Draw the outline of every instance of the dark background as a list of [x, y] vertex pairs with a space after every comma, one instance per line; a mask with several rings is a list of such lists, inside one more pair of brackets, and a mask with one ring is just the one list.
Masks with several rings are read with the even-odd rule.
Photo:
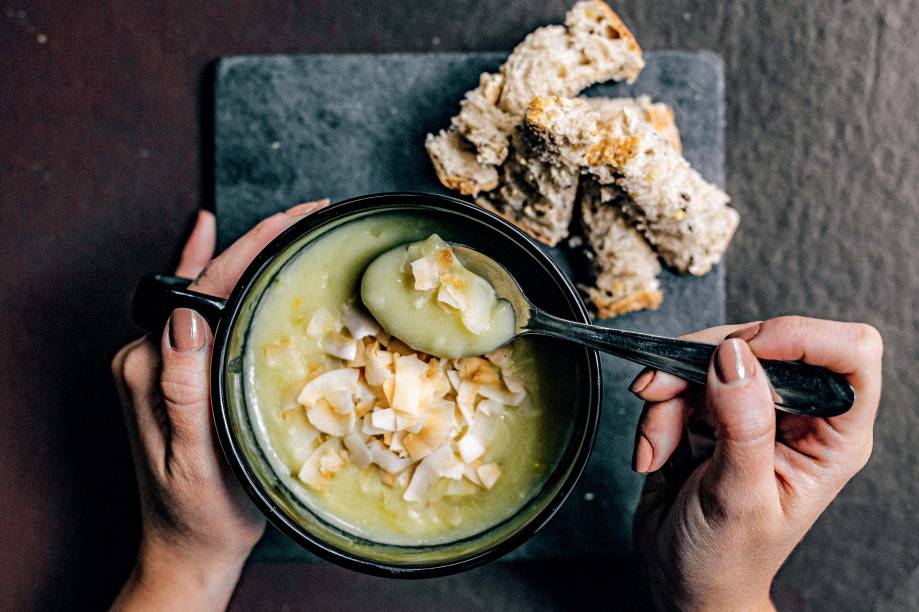
[[[512, 1], [346, 2], [172, 2], [168, 3], [0, 0], [0, 445], [0, 610], [105, 607], [130, 569], [138, 530], [130, 459], [107, 366], [116, 349], [135, 334], [125, 308], [138, 275], [172, 264], [195, 210], [208, 200], [205, 142], [209, 139], [202, 96], [205, 67], [220, 55], [245, 53], [508, 50], [532, 28], [560, 20], [569, 3]], [[792, 312], [871, 322], [886, 339], [885, 386], [872, 461], [822, 517], [783, 569], [773, 590], [779, 605], [791, 609], [919, 609], [919, 467], [917, 344], [919, 152], [919, 3], [913, 0], [681, 1], [624, 0], [612, 3], [646, 49], [709, 48], [725, 57], [727, 76], [727, 187], [742, 215], [742, 226], [728, 255], [728, 319], [742, 321]], [[606, 567], [586, 560], [579, 564], [493, 564], [471, 574], [423, 583], [393, 583], [351, 574], [328, 566], [250, 565], [234, 601], [241, 608], [283, 609], [361, 606], [531, 609], [575, 606], [632, 577], [633, 568]], [[614, 594], [600, 601], [617, 608]]]

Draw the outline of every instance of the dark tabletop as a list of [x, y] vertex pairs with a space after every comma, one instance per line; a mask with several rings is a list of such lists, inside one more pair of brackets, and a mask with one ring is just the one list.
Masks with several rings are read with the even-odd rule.
[[[207, 108], [202, 85], [210, 61], [227, 54], [508, 49], [534, 27], [560, 19], [567, 3], [510, 1], [346, 2], [253, 3], [245, 2], [112, 3], [1, 0], [0, 5], [0, 350], [0, 551], [0, 610], [105, 607], [130, 569], [138, 532], [132, 467], [107, 365], [119, 345], [136, 335], [125, 308], [138, 275], [170, 267], [196, 208], [210, 201]], [[743, 2], [625, 0], [613, 3], [646, 49], [709, 48], [724, 56], [727, 76], [726, 178], [744, 221], [728, 256], [728, 320], [748, 320], [791, 312], [872, 322], [886, 336], [885, 387], [872, 460], [817, 523], [779, 575], [774, 591], [778, 602], [791, 609], [916, 609], [919, 605], [919, 530], [915, 529], [919, 495], [918, 377], [919, 329], [915, 296], [919, 294], [919, 156], [919, 66], [914, 45], [919, 19], [914, 0]], [[462, 576], [421, 583], [394, 583], [354, 575], [328, 566], [251, 564], [245, 573], [234, 603], [241, 609], [344, 608], [372, 600], [379, 608], [418, 607], [533, 609], [566, 608], [599, 596], [615, 607], [617, 586], [637, 579], [634, 569], [584, 561], [579, 563], [494, 564]]]

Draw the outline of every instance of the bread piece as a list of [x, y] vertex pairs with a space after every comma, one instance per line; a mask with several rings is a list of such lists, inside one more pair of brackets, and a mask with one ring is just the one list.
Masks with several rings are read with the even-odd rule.
[[556, 97], [536, 98], [530, 104], [522, 130], [522, 136], [530, 155], [546, 160], [556, 160], [583, 168], [602, 184], [617, 184], [632, 198], [626, 212], [668, 265], [680, 271], [698, 275], [706, 273], [721, 257], [727, 247], [739, 221], [738, 213], [728, 206], [729, 196], [717, 187], [707, 182], [650, 124], [631, 109], [624, 109], [601, 128], [599, 117], [583, 99], [569, 99]]
[[[567, 237], [575, 202], [580, 168], [557, 159], [543, 159], [529, 156], [518, 132], [512, 139], [511, 152], [501, 169], [499, 188], [480, 195], [477, 203], [509, 219], [537, 239], [552, 247]], [[601, 127], [610, 121], [624, 109], [629, 108], [637, 111], [679, 147], [679, 133], [673, 121], [673, 112], [666, 104], [654, 104], [647, 95], [636, 98], [583, 98], [591, 109], [598, 114]]]
[[476, 200], [477, 204], [499, 214], [522, 229], [534, 238], [550, 246], [556, 246], [558, 242], [567, 237], [577, 192], [580, 168], [527, 158], [516, 135], [513, 140], [510, 154], [501, 168], [500, 185], [497, 189], [480, 195]]
[[436, 174], [443, 185], [467, 195], [475, 194], [480, 190], [494, 189], [498, 184], [498, 170], [493, 166], [484, 166], [476, 161], [474, 150], [455, 132], [444, 130], [437, 135], [429, 134], [426, 139], [425, 146], [432, 160]]
[[628, 200], [628, 196], [616, 185], [600, 185], [594, 179], [586, 178], [582, 183], [579, 201], [586, 240], [593, 253], [596, 276], [594, 286], [588, 289], [589, 298], [596, 308], [598, 317], [606, 318], [633, 311], [657, 308], [662, 300], [658, 276], [661, 269], [657, 256], [638, 230], [633, 227], [623, 211], [623, 206]]
[[[462, 171], [467, 174], [437, 174], [448, 188], [459, 187], [462, 194], [473, 195], [494, 189], [494, 184], [479, 179], [488, 175], [486, 168], [502, 164], [508, 155], [510, 135], [522, 119], [530, 100], [535, 96], [558, 95], [572, 96], [592, 84], [612, 79], [633, 81], [644, 66], [641, 50], [632, 34], [617, 15], [602, 0], [588, 0], [576, 3], [567, 14], [565, 25], [553, 25], [537, 29], [515, 48], [497, 74], [483, 73], [478, 87], [467, 93], [458, 115], [453, 118], [450, 130], [428, 138], [427, 147], [436, 168]], [[450, 152], [451, 147], [465, 148], [463, 140], [471, 144], [476, 153], [476, 164], [455, 165], [450, 161], [458, 155]]]
[[634, 110], [652, 124], [654, 128], [676, 151], [681, 152], [682, 148], [679, 132], [675, 122], [673, 110], [667, 105], [663, 103], [654, 103], [649, 96], [643, 95], [636, 98], [583, 97], [589, 106], [598, 116], [598, 125], [603, 132], [609, 129], [615, 116], [626, 108]]

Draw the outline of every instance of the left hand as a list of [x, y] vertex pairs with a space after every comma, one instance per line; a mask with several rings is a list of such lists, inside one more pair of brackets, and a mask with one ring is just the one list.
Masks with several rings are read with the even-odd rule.
[[[264, 532], [265, 519], [249, 500], [218, 450], [211, 421], [209, 366], [213, 338], [208, 325], [198, 313], [189, 309], [176, 309], [160, 338], [144, 337], [122, 348], [113, 360], [112, 370], [124, 409], [139, 486], [142, 518], [142, 537], [136, 568], [112, 608], [120, 610], [165, 609], [220, 610], [226, 607], [247, 556]], [[251, 260], [276, 236], [304, 216], [328, 202], [306, 203], [264, 220], [211, 262], [217, 240], [213, 214], [202, 211], [184, 249], [176, 275], [197, 279], [188, 287], [199, 292], [226, 298]]]

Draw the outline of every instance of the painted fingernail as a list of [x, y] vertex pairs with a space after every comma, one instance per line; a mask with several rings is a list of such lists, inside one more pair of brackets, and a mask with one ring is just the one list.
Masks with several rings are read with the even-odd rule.
[[287, 209], [286, 214], [290, 216], [302, 216], [315, 211], [329, 204], [330, 202], [329, 198], [325, 198], [320, 200], [302, 203]]
[[749, 326], [736, 331], [728, 335], [727, 338], [735, 338], [743, 340], [747, 343], [757, 336], [761, 328], [761, 322], [757, 322]]
[[630, 385], [629, 390], [634, 394], [638, 394], [648, 387], [655, 375], [655, 370], [651, 369], [647, 369], [639, 374]]
[[636, 446], [633, 462], [633, 469], [639, 473], [646, 473], [650, 468], [653, 458], [653, 448], [648, 439], [644, 435], [639, 435]]
[[716, 374], [721, 382], [726, 384], [743, 380], [752, 377], [754, 370], [754, 358], [748, 346], [742, 339], [730, 338], [721, 343], [716, 352], [715, 363]]
[[176, 352], [187, 352], [199, 350], [204, 346], [205, 338], [204, 324], [200, 315], [192, 309], [180, 308], [174, 311], [169, 321], [169, 344]]

